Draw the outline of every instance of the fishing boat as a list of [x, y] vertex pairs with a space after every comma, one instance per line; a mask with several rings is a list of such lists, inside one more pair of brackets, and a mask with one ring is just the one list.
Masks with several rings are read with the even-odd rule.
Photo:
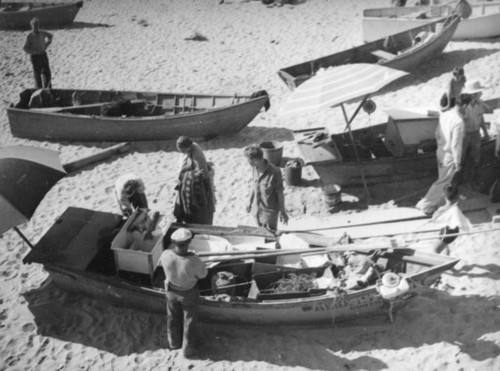
[[385, 66], [405, 71], [409, 71], [421, 65], [442, 52], [445, 48], [455, 31], [460, 21], [460, 17], [453, 15], [449, 17], [442, 18], [408, 30], [398, 33], [340, 52], [280, 69], [277, 74], [287, 85], [292, 90], [313, 76], [321, 69], [353, 63], [376, 63]]
[[[430, 6], [396, 7], [365, 9], [363, 13], [362, 25], [363, 31], [363, 40], [368, 43], [393, 34], [403, 32], [410, 29], [424, 25], [441, 17], [451, 16], [455, 8], [455, 5], [434, 5]], [[488, 38], [495, 37], [500, 35], [500, 1], [493, 2], [471, 3], [472, 14], [467, 18], [461, 21], [451, 38], [452, 40], [463, 39], [469, 39]]]
[[[451, 257], [425, 253], [409, 248], [379, 250], [374, 256], [367, 248], [354, 254], [373, 258], [374, 268], [381, 274], [360, 287], [313, 288], [284, 292], [269, 291], [268, 287], [283, 278], [311, 277], [317, 282], [324, 280], [332, 282], [339, 278], [339, 264], [327, 264], [315, 265], [303, 255], [298, 256], [309, 263], [300, 267], [293, 267], [279, 264], [278, 258], [286, 253], [295, 256], [305, 250], [290, 251], [282, 246], [286, 235], [292, 241], [290, 234], [278, 236], [282, 249], [277, 251], [276, 236], [261, 228], [243, 227], [223, 227], [200, 225], [167, 224], [160, 232], [154, 231], [146, 249], [134, 247], [144, 237], [133, 227], [138, 219], [135, 214], [124, 223], [121, 215], [70, 206], [55, 222], [24, 259], [24, 263], [43, 265], [53, 283], [63, 289], [85, 295], [105, 302], [152, 312], [165, 313], [164, 272], [157, 263], [163, 249], [169, 247], [171, 234], [179, 227], [187, 227], [195, 234], [191, 244], [208, 265], [209, 275], [199, 282], [200, 294], [200, 316], [203, 321], [260, 325], [287, 325], [329, 323], [380, 314], [389, 316], [416, 296], [418, 289], [432, 284], [441, 274], [455, 265], [458, 260]], [[310, 254], [325, 253], [330, 239], [320, 235], [305, 233], [296, 237], [308, 241]], [[206, 241], [212, 239], [219, 244], [217, 249], [209, 249], [208, 257], [203, 254], [203, 245], [193, 242], [198, 238]], [[218, 278], [232, 276], [239, 278], [230, 284], [218, 285]], [[261, 247], [260, 253], [247, 254], [249, 246], [254, 249]], [[131, 233], [139, 233], [138, 238], [132, 237]]]
[[144, 141], [173, 139], [182, 135], [207, 139], [217, 136], [237, 133], [245, 127], [254, 119], [264, 106], [269, 107], [269, 97], [265, 91], [256, 92], [253, 96], [186, 94], [119, 91], [60, 89], [51, 89], [48, 97], [44, 97], [35, 104], [30, 103], [33, 99], [34, 89], [26, 89], [20, 95], [20, 100], [6, 109], [12, 135], [17, 137], [41, 140], [63, 141]]
[[43, 2], [0, 2], [0, 29], [29, 29], [31, 20], [36, 16], [40, 21], [40, 27], [59, 27], [71, 24], [74, 20], [79, 10], [83, 5], [83, 1], [77, 1], [75, 2], [61, 2], [57, 3]]
[[[333, 184], [340, 185], [345, 188], [363, 186], [363, 176], [367, 185], [386, 184], [392, 183], [399, 186], [404, 182], [418, 179], [423, 180], [427, 179], [431, 181], [437, 178], [437, 169], [435, 133], [439, 120], [439, 113], [431, 110], [423, 112], [401, 109], [387, 109], [388, 118], [387, 122], [360, 129], [352, 130], [352, 140], [348, 132], [330, 134], [325, 127], [320, 127], [293, 131], [294, 138], [304, 158], [305, 163], [314, 167], [324, 185]], [[495, 147], [495, 137], [482, 138], [481, 153], [481, 159], [484, 164], [492, 161]], [[357, 150], [359, 162], [356, 158], [355, 150]]]

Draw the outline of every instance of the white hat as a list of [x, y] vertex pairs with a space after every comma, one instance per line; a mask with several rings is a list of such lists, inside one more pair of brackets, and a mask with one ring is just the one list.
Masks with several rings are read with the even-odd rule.
[[190, 240], [193, 236], [191, 231], [185, 228], [180, 228], [176, 230], [171, 236], [172, 241], [177, 242], [185, 242]]
[[466, 83], [462, 92], [464, 94], [472, 94], [481, 93], [483, 89], [485, 89], [485, 87], [483, 87], [479, 81], [475, 80], [471, 81]]

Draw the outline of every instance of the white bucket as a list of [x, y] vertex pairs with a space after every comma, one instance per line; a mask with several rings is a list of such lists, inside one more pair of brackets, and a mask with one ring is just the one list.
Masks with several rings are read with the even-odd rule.
[[196, 234], [190, 242], [189, 249], [197, 253], [216, 252], [223, 252], [231, 250], [231, 245], [229, 241], [224, 238], [217, 236], [202, 234]]

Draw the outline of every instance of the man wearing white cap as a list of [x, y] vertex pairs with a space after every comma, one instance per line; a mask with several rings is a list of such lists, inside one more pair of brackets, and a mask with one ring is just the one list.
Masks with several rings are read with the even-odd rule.
[[198, 309], [199, 291], [197, 285], [198, 280], [207, 277], [207, 269], [201, 259], [192, 252], [187, 251], [193, 236], [190, 230], [183, 228], [179, 228], [170, 236], [173, 243], [173, 248], [164, 250], [160, 258], [160, 262], [166, 275], [165, 283], [167, 307], [167, 334], [171, 350], [183, 348], [184, 357], [189, 358], [195, 356], [197, 352], [195, 344], [197, 340], [196, 332], [196, 328], [198, 316]]
[[462, 151], [462, 161], [461, 181], [471, 184], [477, 181], [477, 174], [480, 163], [481, 136], [480, 131], [481, 128], [485, 137], [489, 136], [487, 128], [484, 119], [485, 105], [480, 98], [482, 94], [482, 87], [479, 81], [472, 81], [465, 84], [463, 94], [471, 95], [471, 102], [467, 105], [464, 117], [465, 129]]

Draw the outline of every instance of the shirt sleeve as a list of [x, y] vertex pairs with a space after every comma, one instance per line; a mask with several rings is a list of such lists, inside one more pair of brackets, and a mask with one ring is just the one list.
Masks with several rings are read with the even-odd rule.
[[459, 123], [461, 124], [455, 126], [452, 130], [451, 137], [451, 148], [453, 155], [454, 163], [458, 166], [460, 165], [461, 161], [462, 147], [463, 143], [464, 131], [464, 127], [463, 123]]
[[206, 174], [207, 177], [208, 175], [208, 165], [205, 157], [202, 151], [199, 147], [195, 147], [195, 149], [193, 152], [192, 159], [194, 163], [196, 168], [199, 170], [204, 170]]
[[50, 32], [44, 31], [43, 32], [44, 37], [48, 39], [51, 43], [52, 42], [53, 36]]
[[281, 171], [279, 169], [274, 173], [275, 183], [275, 187], [278, 192], [284, 190], [283, 182], [282, 177]]
[[29, 33], [26, 38], [25, 43], [23, 47], [23, 49], [26, 53], [31, 54], [31, 38]]
[[198, 257], [198, 261], [199, 265], [198, 275], [197, 275], [199, 279], [202, 279], [206, 277], [208, 273], [208, 271], [204, 263]]

